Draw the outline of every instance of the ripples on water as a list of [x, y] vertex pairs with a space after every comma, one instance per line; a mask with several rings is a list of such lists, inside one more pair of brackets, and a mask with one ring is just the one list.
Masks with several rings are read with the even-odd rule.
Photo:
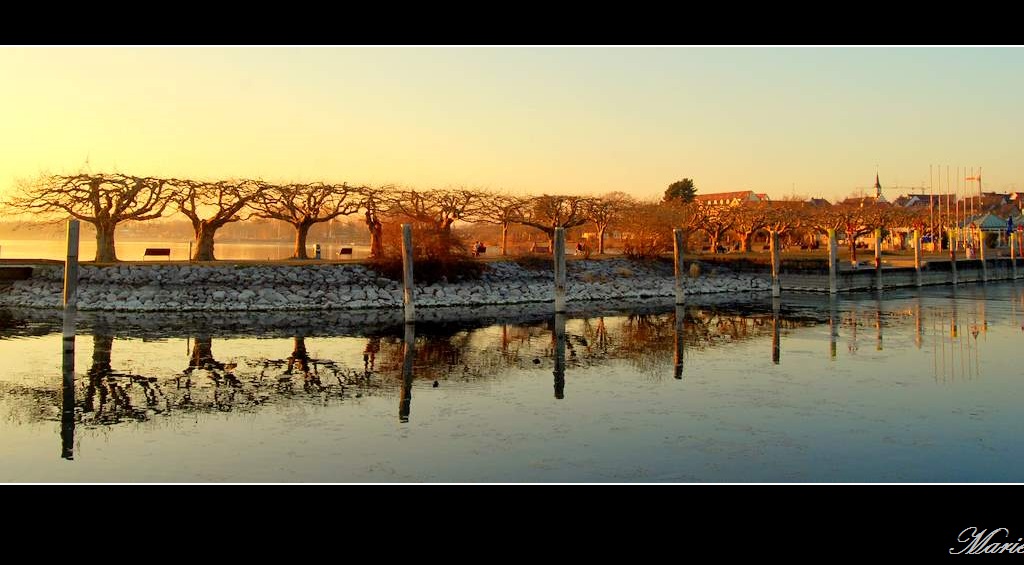
[[19, 310], [0, 311], [0, 351], [8, 366], [0, 380], [0, 481], [740, 481], [1018, 481], [1024, 450], [1014, 436], [1023, 419], [1017, 405], [1024, 294], [1013, 284], [887, 292], [885, 301], [866, 294], [838, 297], [793, 294], [774, 304], [764, 297], [703, 297], [677, 308], [668, 303], [623, 304], [623, 309], [589, 309], [555, 317], [549, 306], [420, 311], [429, 320], [405, 327], [398, 312], [178, 315], [78, 313], [73, 353], [63, 360], [60, 313]]

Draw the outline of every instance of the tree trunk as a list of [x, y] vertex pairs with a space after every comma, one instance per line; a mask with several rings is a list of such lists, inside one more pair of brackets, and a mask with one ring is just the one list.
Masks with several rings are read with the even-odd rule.
[[711, 232], [713, 233], [708, 233], [710, 246], [710, 250], [712, 254], [716, 254], [717, 252], [719, 242], [720, 234]]
[[554, 255], [554, 229], [551, 229], [551, 231], [546, 233], [548, 241], [548, 248], [550, 253]]
[[203, 219], [195, 230], [195, 234], [196, 248], [192, 259], [196, 261], [215, 261], [214, 250], [214, 239], [216, 231], [221, 226], [211, 223]]
[[383, 256], [383, 245], [381, 233], [382, 229], [381, 224], [377, 223], [370, 231], [370, 258], [379, 258]]
[[382, 225], [378, 218], [368, 210], [365, 214], [365, 222], [370, 235], [370, 258], [379, 258], [383, 256], [382, 231]]
[[308, 233], [312, 225], [301, 223], [300, 224], [294, 225], [296, 232], [295, 246], [293, 259], [308, 259], [306, 244]]
[[741, 246], [740, 251], [743, 252], [750, 252], [751, 243], [753, 236], [754, 232], [746, 232], [741, 234], [740, 242]]
[[856, 267], [857, 263], [856, 248], [856, 236], [851, 236], [853, 237], [848, 237], [849, 241], [850, 255], [851, 259], [851, 265]]
[[114, 241], [114, 235], [116, 224], [112, 222], [101, 222], [95, 224], [96, 234], [96, 250], [95, 261], [102, 263], [110, 263], [118, 261], [115, 250]]
[[502, 231], [501, 256], [507, 256], [507, 248], [508, 238], [509, 222], [502, 223]]
[[598, 233], [599, 237], [598, 252], [599, 255], [603, 255], [605, 251], [604, 250], [604, 245], [606, 226], [600, 228]]

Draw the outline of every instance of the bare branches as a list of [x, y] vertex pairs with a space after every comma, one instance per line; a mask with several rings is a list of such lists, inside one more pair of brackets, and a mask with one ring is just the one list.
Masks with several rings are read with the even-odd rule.
[[586, 207], [591, 199], [587, 197], [577, 196], [551, 195], [544, 195], [529, 200], [524, 210], [523, 216], [519, 223], [539, 229], [549, 235], [549, 239], [553, 236], [555, 228], [560, 227], [567, 229], [585, 224], [588, 220], [586, 213]]
[[352, 187], [346, 184], [341, 185], [321, 183], [277, 185], [259, 182], [260, 189], [257, 196], [249, 204], [256, 212], [255, 216], [284, 221], [296, 228], [295, 259], [307, 259], [306, 246], [306, 237], [311, 227], [317, 223], [325, 222], [343, 215], [348, 215], [358, 211], [363, 203], [366, 187]]
[[417, 191], [413, 189], [397, 189], [390, 192], [386, 199], [390, 213], [406, 217], [413, 221], [432, 226], [437, 232], [450, 232], [452, 224], [457, 220], [474, 221], [483, 208], [484, 197], [482, 192], [461, 188], [452, 189]]
[[10, 201], [9, 206], [22, 211], [46, 215], [63, 213], [96, 226], [97, 236], [97, 261], [110, 262], [117, 260], [114, 248], [114, 232], [117, 224], [127, 221], [143, 221], [160, 217], [170, 202], [173, 189], [165, 179], [117, 174], [80, 174], [67, 176], [57, 175], [44, 176], [22, 185], [20, 193]]

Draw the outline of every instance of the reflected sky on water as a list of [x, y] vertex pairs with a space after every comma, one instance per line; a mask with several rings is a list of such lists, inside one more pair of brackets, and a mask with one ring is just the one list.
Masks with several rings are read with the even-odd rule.
[[74, 335], [63, 338], [60, 312], [0, 310], [0, 356], [8, 366], [0, 377], [0, 481], [190, 481], [675, 482], [1020, 482], [1024, 445], [1015, 436], [1022, 423], [1020, 351], [1024, 338], [1024, 287], [1002, 284], [887, 291], [884, 300], [872, 294], [829, 296], [789, 293], [779, 301], [761, 296], [695, 297], [683, 307], [658, 302], [579, 310], [555, 317], [548, 304], [422, 314], [455, 321], [422, 321], [406, 327], [396, 313], [279, 313], [202, 315], [82, 313], [67, 321]]

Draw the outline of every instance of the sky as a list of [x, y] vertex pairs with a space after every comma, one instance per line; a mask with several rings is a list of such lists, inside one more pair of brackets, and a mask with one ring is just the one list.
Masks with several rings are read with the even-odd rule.
[[700, 193], [751, 189], [778, 198], [793, 194], [834, 199], [872, 188], [877, 169], [887, 197], [929, 186], [929, 165], [957, 167], [982, 168], [985, 190], [1024, 190], [1024, 114], [1019, 101], [1024, 90], [1024, 48], [581, 47], [1, 47], [0, 58], [0, 193], [9, 194], [17, 179], [45, 173], [111, 172], [210, 179], [244, 177], [293, 182], [316, 181], [437, 188], [464, 186], [523, 193], [601, 194], [619, 190], [643, 198], [660, 197], [671, 182], [692, 177]]

